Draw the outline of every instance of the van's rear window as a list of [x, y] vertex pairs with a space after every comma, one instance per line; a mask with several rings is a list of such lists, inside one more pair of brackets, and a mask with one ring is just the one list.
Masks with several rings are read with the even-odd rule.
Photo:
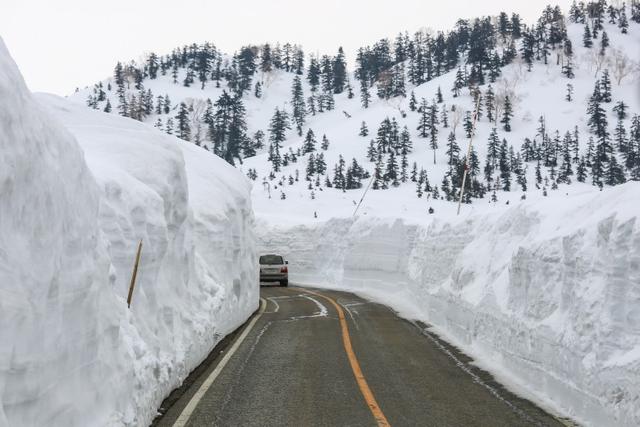
[[265, 255], [260, 257], [259, 263], [262, 265], [280, 265], [284, 264], [283, 259], [281, 256], [273, 255]]

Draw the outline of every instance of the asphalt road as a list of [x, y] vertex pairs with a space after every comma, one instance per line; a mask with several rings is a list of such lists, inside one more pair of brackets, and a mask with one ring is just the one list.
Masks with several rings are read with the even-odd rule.
[[387, 307], [369, 302], [349, 293], [308, 289], [267, 287], [260, 291], [265, 303], [262, 315], [257, 315], [247, 326], [214, 352], [209, 360], [163, 405], [165, 414], [153, 424], [159, 426], [185, 425], [190, 426], [451, 426], [557, 426], [568, 425], [528, 401], [520, 398], [506, 390], [489, 375], [470, 364], [470, 359], [425, 330], [422, 326], [401, 319]]

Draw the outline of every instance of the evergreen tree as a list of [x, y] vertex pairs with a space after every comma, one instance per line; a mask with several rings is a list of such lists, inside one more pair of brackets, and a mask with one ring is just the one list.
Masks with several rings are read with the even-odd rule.
[[178, 125], [177, 134], [178, 138], [189, 141], [191, 136], [191, 132], [189, 114], [188, 107], [183, 101], [180, 105], [180, 108], [176, 118]]
[[437, 101], [437, 103], [443, 103], [443, 96], [440, 85], [439, 87], [438, 85], [436, 97]]
[[424, 182], [423, 184], [424, 178], [424, 170], [421, 170], [419, 178], [413, 181], [416, 182], [416, 193], [418, 198], [422, 198], [423, 194], [423, 188]]
[[567, 90], [565, 98], [566, 101], [570, 102], [573, 100], [573, 96], [574, 88], [572, 84], [568, 82], [567, 86]]
[[584, 157], [581, 157], [577, 168], [577, 175], [576, 177], [578, 181], [582, 183], [586, 182], [587, 174], [587, 170], [586, 163]]
[[172, 118], [168, 118], [166, 124], [165, 128], [165, 132], [169, 135], [173, 135], [174, 127], [174, 123]]
[[359, 136], [366, 137], [369, 135], [369, 131], [367, 127], [366, 122], [363, 121], [361, 125]]
[[412, 182], [417, 182], [418, 173], [417, 170], [417, 163], [415, 162], [413, 162], [411, 171], [410, 178]]
[[261, 51], [260, 66], [260, 70], [265, 73], [271, 72], [273, 68], [273, 63], [270, 45], [268, 43], [263, 46]]
[[407, 155], [413, 151], [413, 145], [408, 127], [405, 125], [399, 137], [399, 141], [398, 150], [402, 155]]
[[498, 162], [500, 158], [501, 151], [500, 146], [500, 142], [498, 136], [497, 129], [493, 128], [489, 136], [487, 149], [487, 153], [486, 162], [484, 170], [485, 178], [488, 184], [491, 184], [493, 181], [493, 175], [498, 166]]
[[598, 138], [602, 140], [608, 139], [609, 134], [607, 128], [608, 126], [606, 114], [605, 110], [601, 107], [601, 96], [597, 86], [590, 100], [587, 112], [589, 116], [588, 124], [592, 132], [597, 135]]
[[441, 188], [445, 198], [445, 200], [450, 201], [452, 201], [454, 198], [453, 192], [450, 186], [448, 177], [445, 175], [443, 178], [441, 185]]
[[494, 114], [495, 106], [495, 96], [492, 88], [490, 84], [485, 95], [485, 105], [487, 112], [487, 118], [490, 122], [494, 122], [495, 120]]
[[601, 101], [609, 104], [612, 100], [611, 87], [611, 83], [609, 75], [609, 70], [605, 69], [602, 75], [600, 82], [600, 91]]
[[306, 134], [302, 151], [302, 155], [303, 154], [311, 153], [317, 150], [315, 146], [316, 142], [315, 135], [312, 129], [309, 129]]
[[381, 189], [385, 186], [382, 168], [382, 157], [380, 156], [377, 160], [374, 168], [372, 188], [375, 190]]
[[451, 132], [448, 137], [447, 142], [447, 149], [446, 153], [447, 159], [447, 163], [449, 166], [449, 175], [454, 176], [455, 172], [458, 168], [460, 163], [459, 155], [460, 153], [460, 149], [457, 143], [455, 133]]
[[609, 46], [610, 45], [609, 38], [606, 32], [607, 31], [603, 31], [601, 38], [600, 45], [600, 55], [604, 56], [606, 52], [606, 50]]
[[513, 170], [516, 176], [516, 182], [521, 188], [523, 192], [527, 192], [527, 183], [526, 170], [523, 164], [522, 159], [519, 152], [517, 153], [513, 167]]
[[306, 175], [305, 179], [310, 182], [312, 181], [313, 177], [316, 173], [316, 164], [315, 157], [313, 153], [311, 153], [308, 159], [306, 170]]
[[309, 96], [307, 100], [308, 109], [308, 113], [312, 114], [314, 117], [316, 114], [316, 105], [315, 98], [312, 94], [312, 96]]
[[110, 113], [112, 111], [112, 107], [109, 99], [108, 98], [105, 107], [103, 111], [106, 113]]
[[499, 160], [498, 164], [500, 172], [500, 181], [502, 185], [502, 191], [511, 191], [511, 167], [509, 158], [508, 154], [507, 141], [503, 139], [503, 141], [500, 147]]
[[352, 86], [350, 81], [347, 77], [347, 95], [348, 99], [353, 99], [355, 95], [354, 94]]
[[183, 86], [186, 87], [190, 87], [190, 85], [194, 83], [195, 79], [195, 72], [193, 68], [189, 67], [185, 76], [185, 78], [183, 81]]
[[534, 33], [528, 30], [524, 35], [521, 49], [523, 61], [527, 64], [527, 71], [531, 71], [533, 64], [534, 57], [535, 53], [536, 39]]
[[626, 178], [624, 172], [622, 168], [619, 164], [615, 156], [612, 156], [607, 164], [604, 172], [605, 176], [604, 175], [605, 184], [611, 186], [622, 184], [626, 182]]
[[361, 80], [360, 95], [361, 93], [361, 103], [364, 108], [368, 108], [371, 98], [371, 96], [369, 90], [368, 84], [365, 80]]
[[627, 34], [628, 32], [629, 25], [626, 13], [626, 7], [624, 4], [620, 11], [620, 15], [617, 22], [618, 26], [621, 30], [622, 35], [623, 34]]
[[165, 95], [164, 99], [164, 103], [163, 110], [165, 114], [169, 114], [171, 110], [171, 103], [170, 99], [168, 95]]
[[317, 58], [315, 56], [311, 56], [309, 66], [307, 73], [307, 80], [309, 83], [312, 92], [315, 93], [320, 83], [320, 79], [321, 71]]
[[613, 111], [616, 113], [616, 117], [620, 120], [624, 120], [627, 119], [628, 115], [627, 110], [628, 110], [628, 106], [623, 102], [625, 101], [620, 101], [613, 107]]
[[333, 92], [333, 82], [334, 78], [333, 71], [333, 63], [330, 57], [324, 54], [321, 59], [320, 65], [321, 69], [321, 84], [323, 92], [327, 94]]
[[119, 85], [117, 90], [118, 100], [119, 100], [118, 109], [119, 114], [124, 117], [128, 117], [129, 108], [125, 90], [124, 85]]
[[491, 56], [489, 67], [489, 81], [494, 84], [501, 75], [501, 68], [503, 63], [498, 53], [494, 52]]
[[511, 132], [511, 120], [513, 116], [512, 105], [509, 96], [506, 96], [505, 98], [502, 117], [501, 122], [503, 125], [503, 129], [507, 132]]
[[391, 97], [406, 97], [405, 76], [405, 68], [403, 63], [400, 63], [392, 68], [392, 72]]
[[562, 72], [567, 78], [572, 79], [576, 76], [573, 70], [573, 64], [571, 59], [570, 56], [565, 64], [564, 64], [562, 68]]
[[330, 144], [328, 139], [326, 135], [327, 134], [323, 134], [322, 142], [321, 146], [322, 150], [328, 150]]
[[156, 99], [157, 101], [155, 111], [156, 114], [159, 115], [163, 113], [163, 107], [164, 99], [162, 95], [158, 95]]
[[265, 135], [263, 131], [259, 130], [254, 133], [253, 138], [253, 145], [255, 150], [259, 150], [264, 148], [264, 139]]
[[570, 178], [574, 173], [572, 167], [572, 138], [571, 134], [567, 131], [563, 140], [562, 149], [562, 161], [558, 175], [557, 182], [562, 183], [570, 184], [571, 180]]
[[275, 172], [279, 172], [282, 164], [282, 158], [280, 154], [280, 149], [282, 148], [282, 144], [286, 138], [286, 131], [290, 129], [289, 118], [287, 114], [284, 110], [281, 110], [276, 107], [274, 114], [271, 120], [269, 129], [270, 139], [269, 155], [268, 160], [272, 162], [273, 168]]
[[615, 129], [614, 134], [614, 141], [617, 149], [624, 155], [629, 149], [629, 143], [627, 139], [627, 134], [626, 129], [622, 120], [618, 120], [618, 123]]
[[438, 148], [438, 126], [439, 122], [438, 115], [438, 109], [435, 100], [429, 108], [428, 117], [430, 137], [430, 147], [433, 151], [434, 159], [434, 164], [436, 164], [436, 152]]
[[415, 112], [417, 109], [417, 101], [415, 95], [415, 94], [412, 90], [410, 98], [409, 107], [412, 112]]
[[315, 167], [316, 173], [319, 175], [323, 175], [326, 173], [327, 167], [323, 152], [321, 153], [316, 156]]
[[306, 111], [306, 107], [302, 85], [301, 79], [299, 75], [295, 75], [293, 82], [292, 93], [292, 98], [293, 120], [295, 122], [298, 135], [302, 137], [302, 130], [305, 123]]
[[344, 52], [342, 47], [339, 47], [338, 53], [336, 57], [334, 58], [333, 63], [332, 72], [333, 70], [333, 93], [338, 94], [342, 93], [344, 91], [347, 80], [346, 62]]
[[637, 23], [640, 23], [640, 1], [636, 0], [631, 0], [631, 20]]
[[294, 70], [297, 75], [303, 75], [304, 73], [304, 66], [305, 68], [304, 60], [305, 56], [303, 50], [298, 46], [295, 47], [293, 62], [293, 72]]
[[399, 178], [398, 169], [398, 165], [394, 151], [391, 151], [389, 155], [387, 163], [384, 177], [385, 181], [390, 182], [392, 186], [397, 187], [400, 185]]
[[448, 128], [449, 126], [449, 121], [447, 108], [446, 104], [443, 104], [441, 111], [440, 121], [441, 121], [443, 128]]
[[256, 144], [246, 136], [247, 127], [246, 122], [246, 111], [240, 97], [233, 97], [224, 90], [218, 99], [214, 104], [215, 110], [212, 120], [208, 125], [207, 135], [213, 144], [213, 153], [226, 160], [229, 164], [234, 165], [234, 159], [241, 160], [243, 156], [247, 157], [255, 155], [256, 151]]
[[421, 133], [418, 135], [422, 138], [427, 138], [430, 134], [430, 125], [429, 114], [430, 110], [426, 99], [422, 98], [421, 104], [418, 110], [421, 114], [418, 125], [417, 129]]
[[584, 28], [583, 37], [583, 46], [586, 48], [590, 48], [593, 46], [592, 35], [588, 24], [585, 24]]
[[462, 89], [466, 84], [465, 78], [461, 68], [458, 68], [455, 79], [453, 89], [452, 87], [453, 96], [457, 98], [460, 94]]
[[541, 162], [539, 159], [536, 164], [535, 173], [536, 183], [537, 188], [541, 188], [539, 187], [542, 182], [541, 166]]
[[371, 162], [375, 162], [378, 156], [378, 152], [376, 146], [375, 140], [371, 140], [367, 150], [367, 159]]
[[475, 130], [474, 125], [470, 111], [466, 111], [465, 114], [463, 122], [463, 127], [465, 131], [466, 135], [466, 138], [471, 139]]

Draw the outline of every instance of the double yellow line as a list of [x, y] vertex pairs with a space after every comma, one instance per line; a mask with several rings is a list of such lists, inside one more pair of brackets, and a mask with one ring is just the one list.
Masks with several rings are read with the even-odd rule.
[[353, 372], [359, 388], [369, 408], [379, 427], [390, 427], [389, 423], [377, 402], [366, 380], [352, 346], [348, 325], [342, 307], [336, 301], [329, 297], [316, 292], [304, 289], [299, 290], [322, 298], [330, 302], [335, 308], [338, 314], [342, 334], [343, 344]]

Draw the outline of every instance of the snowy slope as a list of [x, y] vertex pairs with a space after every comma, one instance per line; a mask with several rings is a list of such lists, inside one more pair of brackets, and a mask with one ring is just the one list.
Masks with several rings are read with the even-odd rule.
[[[3, 44], [0, 48], [0, 107], [3, 192], [0, 201], [0, 336], [4, 344], [0, 351], [0, 426], [26, 426], [149, 425], [160, 403], [208, 353], [221, 338], [244, 321], [257, 307], [258, 295], [255, 245], [249, 183], [238, 171], [201, 149], [160, 133], [138, 122], [91, 111], [57, 97], [41, 95], [34, 101]], [[131, 311], [127, 309], [126, 298], [136, 247], [141, 238], [144, 244]]]
[[635, 426], [640, 424], [640, 247], [640, 184], [630, 183], [602, 193], [584, 193], [562, 204], [552, 199], [522, 202], [503, 211], [484, 214], [470, 213], [451, 220], [432, 217], [420, 221], [376, 218], [334, 219], [317, 224], [274, 227], [264, 223], [258, 227], [262, 250], [282, 253], [290, 261], [291, 281], [324, 287], [350, 290], [395, 308], [406, 318], [424, 320], [447, 340], [456, 344], [512, 389], [560, 413], [569, 415], [589, 426]]
[[[586, 154], [588, 139], [592, 136], [587, 125], [587, 104], [596, 82], [606, 68], [613, 74], [612, 103], [603, 104], [608, 116], [610, 132], [613, 134], [617, 119], [611, 107], [621, 100], [629, 106], [628, 118], [622, 122], [628, 131], [634, 114], [640, 114], [640, 24], [630, 22], [629, 34], [622, 34], [615, 24], [604, 24], [611, 43], [598, 71], [599, 38], [594, 40], [594, 47], [589, 49], [582, 46], [583, 25], [567, 23], [568, 38], [572, 39], [575, 78], [569, 80], [562, 73], [562, 67], [556, 63], [556, 55], [561, 48], [551, 54], [548, 65], [536, 60], [531, 72], [519, 54], [514, 63], [502, 68], [502, 76], [491, 86], [498, 97], [509, 94], [514, 105], [513, 131], [505, 132], [500, 123], [489, 123], [485, 113], [478, 124], [474, 143], [482, 168], [487, 154], [487, 140], [494, 126], [498, 129], [499, 140], [506, 139], [519, 152], [525, 138], [535, 139], [541, 115], [545, 118], [548, 135], [553, 138], [557, 130], [561, 138], [578, 127], [580, 154]], [[447, 138], [452, 129], [455, 115], [451, 110], [454, 106], [459, 113], [473, 110], [473, 99], [466, 87], [460, 97], [454, 97], [452, 91], [456, 69], [417, 87], [407, 83], [407, 95], [413, 91], [419, 103], [422, 97], [431, 103], [439, 86], [444, 94], [443, 104], [449, 111], [450, 128], [438, 127], [437, 163], [434, 163], [428, 139], [420, 138], [417, 128], [421, 116], [409, 108], [409, 97], [382, 100], [375, 95], [376, 87], [371, 88], [372, 102], [366, 110], [361, 106], [358, 94], [349, 100], [346, 92], [335, 96], [335, 110], [307, 116], [302, 138], [292, 128], [281, 152], [296, 151], [301, 147], [307, 130], [312, 128], [318, 141], [318, 151], [323, 153], [328, 167], [327, 177], [333, 178], [333, 168], [342, 154], [348, 165], [354, 157], [371, 174], [375, 165], [365, 158], [370, 140], [376, 138], [376, 130], [385, 117], [396, 119], [400, 130], [406, 125], [411, 133], [414, 151], [408, 156], [409, 163], [425, 169], [431, 186], [440, 185], [448, 169], [445, 152]], [[275, 173], [275, 180], [268, 177], [272, 170], [266, 147], [257, 156], [246, 159], [239, 168], [245, 172], [256, 169], [258, 177], [254, 183], [253, 200], [258, 216], [272, 216], [274, 221], [281, 221], [283, 211], [287, 212], [287, 221], [308, 221], [314, 219], [314, 211], [319, 217], [348, 216], [353, 212], [353, 200], [359, 201], [363, 190], [350, 190], [346, 194], [335, 188], [326, 188], [321, 176], [321, 187], [308, 188], [308, 183], [304, 178], [309, 155], [299, 157], [297, 163], [292, 163]], [[291, 113], [291, 89], [294, 75], [278, 70], [267, 73], [256, 72], [253, 82], [263, 82], [263, 97], [257, 98], [250, 92], [242, 97], [246, 108], [249, 134], [262, 129], [266, 134], [275, 107], [283, 108]], [[168, 114], [152, 114], [144, 120], [153, 125], [159, 119], [165, 124], [170, 117], [175, 121], [176, 105], [182, 101], [201, 109], [206, 98], [215, 102], [223, 90], [230, 90], [223, 84], [219, 89], [210, 81], [203, 90], [198, 83], [186, 88], [181, 83], [186, 73], [182, 68], [175, 85], [170, 75], [144, 80], [144, 89], [151, 89], [154, 95], [168, 94], [175, 108]], [[380, 194], [372, 197], [365, 206], [371, 215], [422, 215], [431, 202], [431, 196], [416, 197], [416, 184], [410, 181], [397, 187], [378, 191]], [[627, 59], [631, 71], [618, 85], [614, 77], [616, 56], [620, 54]], [[536, 197], [542, 193], [542, 188], [535, 188], [535, 162], [527, 164], [528, 190], [527, 197]], [[511, 192], [498, 192], [498, 203], [517, 201], [523, 193], [514, 181]], [[574, 175], [572, 185], [559, 184], [560, 191], [571, 193], [582, 192], [586, 186], [596, 192], [589, 177], [585, 185], [577, 183]], [[461, 119], [454, 131], [463, 157], [468, 143]], [[85, 89], [71, 96], [71, 99], [84, 104], [92, 89]], [[565, 100], [566, 86], [570, 82], [575, 93], [571, 102]], [[322, 136], [326, 135], [330, 142], [329, 150], [321, 151], [319, 147]], [[114, 108], [119, 103], [114, 89], [106, 94]], [[362, 122], [366, 123], [370, 132], [367, 137], [357, 136]], [[303, 78], [305, 98], [311, 94], [309, 83]], [[481, 205], [488, 204], [489, 197], [472, 202]], [[270, 183], [271, 199], [263, 182], [265, 179]], [[290, 176], [301, 178], [291, 185], [287, 182]], [[549, 178], [550, 173], [546, 167], [542, 170], [543, 177]], [[113, 79], [104, 80], [105, 87], [110, 83], [115, 87]], [[194, 119], [191, 126], [193, 133], [198, 121]], [[488, 83], [479, 88], [486, 94]], [[206, 127], [201, 124], [203, 140]], [[131, 86], [130, 94], [138, 92]], [[351, 76], [352, 87], [357, 84]]]
[[[527, 164], [528, 189], [525, 194], [514, 181], [511, 192], [497, 191], [497, 203], [487, 196], [462, 207], [462, 216], [456, 217], [456, 204], [426, 194], [418, 199], [415, 182], [402, 183], [398, 188], [369, 191], [354, 219], [354, 211], [365, 189], [343, 191], [325, 186], [323, 175], [318, 186], [304, 179], [309, 155], [303, 155], [270, 178], [272, 167], [266, 148], [237, 167], [246, 173], [254, 168], [258, 173], [251, 192], [263, 251], [282, 251], [291, 261], [292, 280], [321, 286], [351, 289], [391, 305], [408, 317], [425, 320], [446, 338], [458, 344], [511, 387], [561, 413], [568, 414], [589, 425], [640, 425], [640, 331], [637, 308], [640, 292], [639, 235], [637, 217], [640, 189], [635, 181], [600, 191], [587, 177], [586, 183], [561, 184], [553, 191], [550, 168], [542, 167], [543, 185], [535, 186], [535, 161]], [[590, 50], [582, 46], [583, 25], [566, 23], [573, 50], [574, 79], [567, 79], [556, 61], [560, 48], [550, 54], [548, 66], [536, 59], [530, 73], [520, 54], [491, 87], [500, 98], [508, 94], [515, 107], [511, 133], [484, 117], [477, 124], [474, 145], [484, 167], [488, 137], [495, 126], [499, 137], [519, 151], [526, 137], [541, 143], [537, 130], [542, 115], [550, 138], [579, 130], [579, 155], [586, 155], [589, 137], [587, 106], [597, 80], [606, 68], [612, 73], [612, 103], [603, 103], [612, 136], [617, 119], [611, 107], [622, 100], [630, 109], [622, 125], [629, 131], [633, 115], [640, 113], [640, 24], [629, 22], [629, 34], [623, 34], [615, 24], [603, 23], [611, 42], [604, 57], [598, 56], [600, 38]], [[419, 113], [410, 111], [408, 98], [378, 99], [374, 85], [370, 108], [362, 108], [358, 94], [349, 100], [346, 93], [335, 95], [335, 110], [307, 116], [302, 138], [290, 130], [281, 153], [300, 150], [307, 129], [315, 131], [317, 150], [325, 156], [329, 178], [333, 178], [333, 168], [341, 154], [349, 166], [353, 157], [371, 174], [375, 165], [367, 159], [367, 149], [383, 119], [390, 117], [410, 130], [414, 149], [407, 160], [426, 170], [431, 186], [440, 185], [447, 172], [446, 141], [451, 128], [438, 127], [436, 165], [427, 139], [418, 137]], [[293, 73], [275, 71], [255, 74], [253, 81], [264, 82], [262, 98], [256, 98], [251, 91], [244, 96], [249, 132], [267, 131], [275, 107], [291, 111]], [[181, 85], [185, 70], [181, 69], [177, 85], [168, 74], [142, 83], [156, 95], [168, 94], [174, 105], [182, 101], [196, 107], [209, 98], [214, 102], [223, 90], [209, 82], [203, 90], [198, 83], [187, 89]], [[466, 87], [458, 98], [452, 95], [456, 69], [415, 88], [407, 83], [407, 92], [431, 102], [440, 86], [451, 124], [455, 123], [453, 108], [462, 113], [473, 108], [472, 97]], [[614, 76], [616, 58], [626, 58], [631, 72], [618, 84]], [[461, 119], [454, 132], [463, 154], [468, 143]], [[176, 109], [167, 114], [152, 114], [144, 120], [149, 125], [176, 117]], [[89, 88], [71, 96], [72, 101], [84, 104], [93, 90]], [[323, 134], [331, 141], [327, 151], [319, 147]], [[368, 125], [369, 136], [358, 136], [362, 121]], [[573, 101], [565, 100], [568, 82], [573, 86]], [[115, 111], [117, 94], [106, 92]], [[311, 94], [309, 84], [303, 79], [304, 98]], [[489, 85], [479, 87], [485, 95]]]

